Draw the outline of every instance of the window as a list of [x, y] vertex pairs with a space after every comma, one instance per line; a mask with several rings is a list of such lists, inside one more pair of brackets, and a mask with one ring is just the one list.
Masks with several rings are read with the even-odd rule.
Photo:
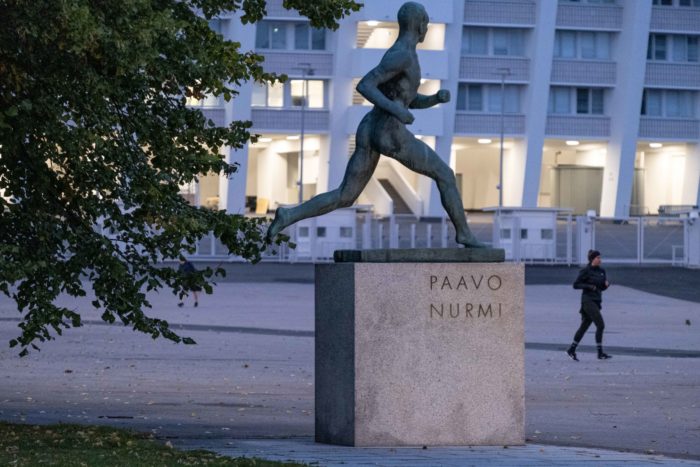
[[700, 7], [700, 0], [653, 0], [653, 5], [658, 6], [674, 6], [685, 7]]
[[659, 34], [650, 34], [648, 42], [647, 59], [652, 60], [667, 60], [667, 35]]
[[203, 99], [198, 99], [194, 97], [187, 97], [186, 105], [194, 107], [219, 107], [224, 105], [223, 100], [221, 96], [215, 96], [211, 94], [207, 94]]
[[665, 93], [665, 115], [668, 117], [676, 117], [685, 118], [694, 116], [694, 96], [692, 91], [685, 91], [667, 90]]
[[672, 60], [678, 62], [698, 62], [698, 39], [700, 36], [694, 35], [679, 35], [651, 34], [648, 42], [647, 59], [652, 60]]
[[284, 84], [277, 82], [273, 85], [267, 84], [261, 85], [256, 83], [253, 87], [251, 106], [258, 107], [283, 107], [284, 103]]
[[501, 87], [498, 85], [490, 85], [488, 88], [488, 110], [492, 113], [501, 113], [501, 106], [502, 104], [504, 113], [517, 113], [519, 110], [519, 90], [517, 86], [510, 85], [504, 86], [504, 98], [501, 102]]
[[351, 227], [340, 227], [340, 237], [343, 238], [352, 238], [353, 234], [353, 228]]
[[286, 49], [286, 32], [287, 26], [284, 22], [261, 21], [257, 24], [256, 31], [256, 48], [265, 49]]
[[[473, 112], [501, 113], [501, 85], [489, 85], [461, 83], [458, 88], [457, 105], [457, 110]], [[520, 113], [520, 87], [515, 85], [506, 85], [504, 89], [504, 113]]]
[[687, 36], [687, 61], [692, 62], [699, 62], [699, 45], [700, 41], [698, 36]]
[[576, 58], [606, 60], [610, 59], [610, 52], [611, 34], [607, 32], [597, 32], [557, 30], [555, 34], [554, 56], [557, 58]]
[[524, 56], [524, 31], [521, 29], [514, 29], [500, 28], [498, 29], [493, 29], [493, 55], [514, 56]]
[[269, 49], [284, 50], [291, 48], [298, 50], [326, 50], [326, 31], [322, 29], [311, 28], [308, 22], [299, 23], [291, 22], [270, 21], [264, 20], [257, 23], [256, 30], [256, 43], [255, 47], [259, 49]]
[[678, 62], [698, 62], [698, 36], [682, 35], [672, 35], [672, 60]]
[[297, 50], [325, 50], [326, 47], [325, 42], [325, 30], [313, 28], [307, 23], [298, 23], [294, 25], [294, 48]]
[[483, 85], [465, 84], [460, 84], [458, 88], [457, 105], [457, 110], [463, 110], [480, 112], [483, 111]]
[[[372, 20], [370, 21], [359, 21], [357, 24], [357, 31], [355, 43], [355, 48], [387, 49], [394, 44], [399, 34], [399, 26], [397, 22], [381, 21]], [[418, 44], [416, 48], [419, 50], [445, 50], [445, 23], [429, 23], [424, 41]]]
[[[324, 82], [321, 80], [306, 80], [307, 86], [306, 90], [308, 101], [308, 108], [324, 108]], [[291, 106], [301, 106], [303, 102], [304, 90], [304, 80], [295, 79], [290, 80], [291, 98]]]
[[643, 93], [641, 114], [649, 116], [662, 116], [662, 91], [658, 90], [654, 90], [646, 89]]
[[555, 45], [554, 56], [558, 58], [575, 58], [577, 54], [576, 39], [576, 32], [572, 31], [556, 31], [555, 36]]
[[[296, 107], [301, 106], [304, 93], [304, 80], [296, 79], [292, 79], [285, 83], [278, 82], [273, 85], [261, 85], [256, 83], [253, 87], [251, 105], [254, 107]], [[308, 80], [306, 90], [308, 98], [307, 107], [313, 109], [325, 108], [325, 82], [322, 80]]]
[[462, 55], [488, 55], [488, 28], [471, 27], [467, 28], [465, 26], [464, 30], [462, 44]]
[[565, 87], [551, 87], [550, 92], [548, 106], [548, 113], [553, 114], [571, 114], [570, 89]]
[[[604, 114], [604, 90], [601, 88], [574, 88], [558, 86], [553, 86], [550, 90], [548, 109], [548, 114], [572, 114], [574, 107], [576, 114], [587, 114], [600, 115]], [[575, 107], [571, 105], [575, 103]]]
[[645, 89], [643, 94], [641, 114], [646, 116], [659, 117], [682, 118], [693, 118], [695, 115], [695, 97], [698, 92], [690, 91], [667, 90], [651, 89]]
[[462, 55], [486, 55], [509, 56], [524, 56], [525, 52], [525, 29], [506, 28], [464, 27], [463, 31], [462, 42]]
[[576, 88], [576, 114], [603, 114], [604, 103], [603, 90], [594, 88]]

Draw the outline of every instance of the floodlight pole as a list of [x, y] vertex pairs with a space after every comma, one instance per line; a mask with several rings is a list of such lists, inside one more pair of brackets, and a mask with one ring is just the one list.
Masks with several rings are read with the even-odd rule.
[[495, 72], [501, 76], [500, 117], [500, 128], [499, 173], [499, 182], [498, 186], [499, 196], [499, 208], [503, 207], [503, 170], [504, 148], [504, 125], [505, 83], [505, 78], [511, 74], [510, 68], [498, 68]]
[[300, 114], [300, 144], [299, 167], [299, 179], [298, 183], [299, 191], [299, 204], [303, 204], [303, 176], [304, 154], [305, 121], [305, 112], [308, 94], [308, 82], [306, 78], [314, 74], [314, 69], [312, 68], [310, 63], [299, 63], [299, 66], [293, 68], [301, 71], [302, 77], [302, 100]]

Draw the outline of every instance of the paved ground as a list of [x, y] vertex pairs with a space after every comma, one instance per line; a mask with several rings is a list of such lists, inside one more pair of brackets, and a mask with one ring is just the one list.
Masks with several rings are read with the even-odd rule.
[[[700, 269], [690, 269], [666, 266], [610, 265], [603, 264], [612, 283], [655, 294], [700, 303]], [[220, 282], [287, 282], [314, 283], [314, 268], [313, 264], [262, 263], [255, 265], [240, 263], [216, 262], [200, 262], [201, 267], [223, 268], [227, 273], [226, 277], [220, 278]], [[570, 285], [576, 277], [580, 267], [574, 266], [527, 265], [526, 270], [526, 285], [547, 284]]]
[[[616, 285], [606, 293], [604, 311], [609, 331], [605, 339], [614, 359], [601, 363], [584, 346], [580, 363], [571, 362], [562, 352], [576, 328], [578, 295], [568, 284], [576, 269], [528, 268], [526, 294], [526, 447], [501, 448], [357, 449], [316, 445], [311, 440], [313, 429], [313, 269], [307, 265], [262, 265], [260, 269], [237, 264], [213, 296], [203, 297], [199, 308], [177, 309], [173, 295], [153, 296], [155, 315], [165, 318], [199, 343], [193, 347], [148, 338], [121, 327], [102, 324], [87, 300], [66, 302], [84, 313], [89, 324], [43, 346], [43, 351], [20, 360], [10, 348], [0, 347], [0, 419], [36, 423], [67, 422], [108, 424], [153, 432], [183, 447], [203, 447], [227, 454], [316, 461], [323, 465], [347, 464], [400, 465], [566, 465], [603, 460], [608, 464], [647, 465], [667, 464], [700, 465], [700, 338], [700, 294], [697, 270], [643, 268], [608, 271], [619, 285], [638, 278], [636, 284], [665, 284], [663, 292], [684, 294], [681, 284], [692, 284], [693, 293], [683, 301]], [[17, 335], [16, 314], [7, 298], [0, 298], [0, 343]], [[583, 344], [593, 344], [589, 333]]]

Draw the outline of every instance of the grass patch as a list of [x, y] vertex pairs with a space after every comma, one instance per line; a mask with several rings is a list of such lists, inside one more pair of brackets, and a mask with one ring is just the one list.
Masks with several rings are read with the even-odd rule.
[[180, 451], [154, 438], [149, 434], [136, 433], [109, 427], [72, 425], [64, 424], [43, 426], [19, 424], [0, 423], [0, 465], [23, 466], [49, 465], [54, 466], [158, 466], [191, 465], [250, 467], [302, 466], [304, 464], [283, 463], [251, 458], [237, 458], [223, 457], [208, 451]]

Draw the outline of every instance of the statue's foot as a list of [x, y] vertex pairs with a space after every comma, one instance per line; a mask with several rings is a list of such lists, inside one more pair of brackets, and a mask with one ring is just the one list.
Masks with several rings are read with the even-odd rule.
[[280, 207], [278, 207], [275, 212], [275, 217], [273, 221], [268, 228], [265, 238], [267, 243], [272, 243], [275, 237], [288, 225], [286, 213], [287, 209]]
[[466, 248], [488, 248], [488, 245], [485, 244], [478, 241], [474, 235], [469, 232], [468, 234], [464, 235], [458, 235], [456, 239], [457, 243], [462, 245]]

